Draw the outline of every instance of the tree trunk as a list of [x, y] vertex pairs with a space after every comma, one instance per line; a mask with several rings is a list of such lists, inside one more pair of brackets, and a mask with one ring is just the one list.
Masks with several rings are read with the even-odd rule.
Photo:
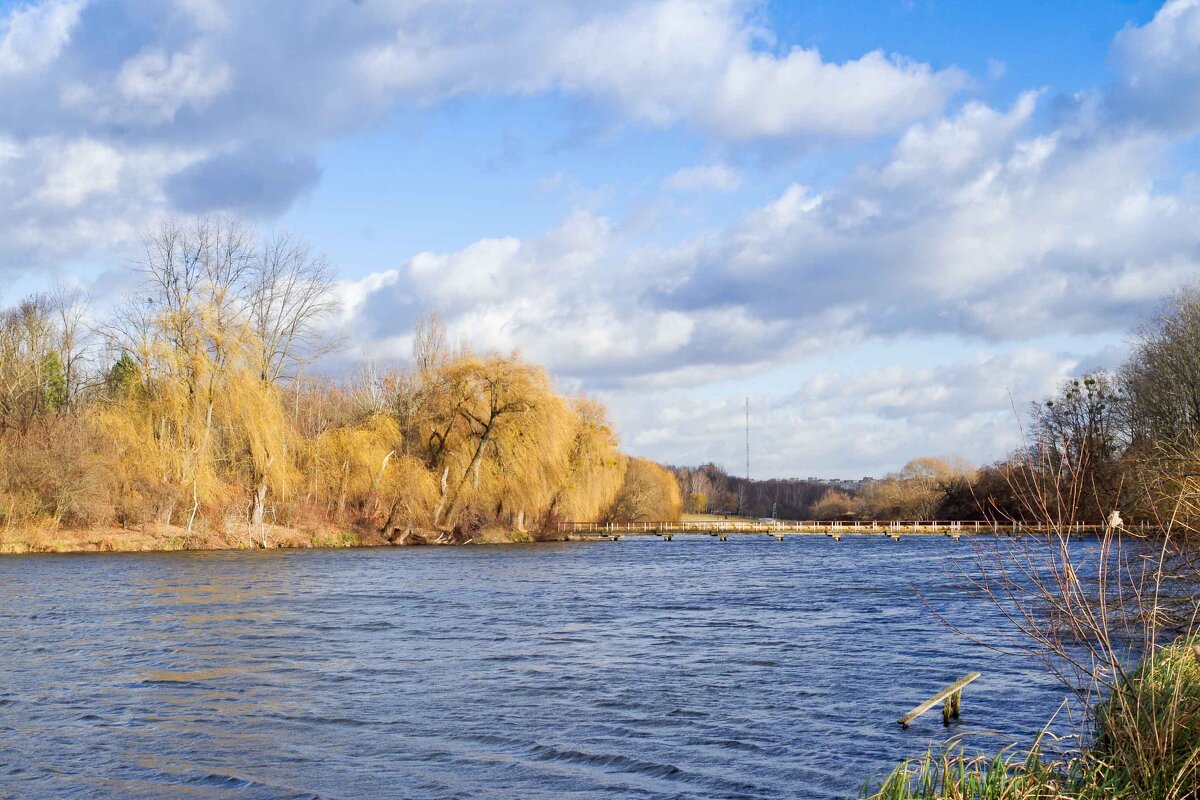
[[440, 480], [439, 491], [439, 500], [434, 510], [433, 520], [435, 527], [440, 526], [442, 512], [447, 498], [447, 491], [449, 472], [449, 466], [445, 466]]
[[372, 498], [374, 513], [377, 513], [379, 509], [379, 493], [386, 468], [390, 460], [395, 454], [395, 450], [391, 450], [382, 460], [380, 467], [373, 482], [372, 493]]
[[336, 515], [338, 522], [344, 520], [350, 465], [348, 460], [343, 462], [342, 471], [342, 475], [339, 487]]
[[265, 500], [268, 490], [267, 473], [273, 461], [273, 455], [268, 455], [262, 469], [258, 471], [258, 478], [252, 494], [252, 501], [250, 519], [252, 529], [257, 527], [265, 549], [266, 545], [266, 536], [263, 523], [264, 522]]
[[392, 542], [396, 526], [396, 515], [398, 503], [392, 503], [386, 520], [380, 531], [381, 534], [387, 541]]
[[468, 480], [474, 475], [478, 475], [484, 451], [489, 442], [492, 429], [490, 423], [481, 437], [470, 464], [457, 484], [452, 496], [450, 506], [442, 525], [440, 526], [442, 530], [449, 531], [453, 530], [455, 518], [461, 509], [462, 491]]

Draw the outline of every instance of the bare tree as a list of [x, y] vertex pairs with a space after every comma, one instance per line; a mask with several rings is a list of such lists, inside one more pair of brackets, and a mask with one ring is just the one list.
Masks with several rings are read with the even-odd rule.
[[56, 358], [57, 333], [53, 314], [48, 299], [42, 295], [34, 295], [21, 302], [18, 306], [0, 312], [0, 430], [7, 429], [25, 430], [52, 402], [49, 369]]
[[68, 404], [73, 404], [84, 387], [89, 345], [89, 330], [86, 325], [89, 310], [86, 298], [81, 290], [58, 284], [46, 296], [49, 309], [54, 317], [57, 330], [57, 349], [62, 363], [65, 397]]
[[250, 327], [253, 334], [260, 379], [270, 384], [285, 378], [296, 378], [303, 366], [338, 347], [338, 340], [325, 335], [320, 323], [337, 309], [337, 301], [333, 293], [334, 272], [325, 256], [317, 254], [288, 234], [279, 234], [263, 241], [249, 271], [250, 278], [246, 300]]
[[1200, 434], [1200, 348], [1200, 287], [1191, 287], [1181, 291], [1166, 304], [1157, 318], [1140, 330], [1130, 357], [1121, 371], [1121, 382], [1128, 399], [1129, 423], [1133, 440], [1174, 439], [1183, 434], [1194, 436]]
[[435, 310], [418, 319], [414, 326], [413, 347], [413, 356], [416, 371], [422, 375], [427, 375], [445, 363], [447, 355], [446, 326], [440, 313]]

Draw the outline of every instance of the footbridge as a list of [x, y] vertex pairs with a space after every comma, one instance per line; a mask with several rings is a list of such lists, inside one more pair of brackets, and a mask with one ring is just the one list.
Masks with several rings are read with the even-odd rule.
[[789, 536], [822, 535], [838, 540], [847, 535], [879, 536], [898, 541], [904, 535], [941, 535], [957, 540], [964, 536], [997, 535], [1018, 538], [1024, 535], [1044, 535], [1050, 533], [1082, 537], [1103, 534], [1107, 528], [1101, 524], [1073, 523], [1061, 526], [1040, 526], [1008, 521], [949, 521], [927, 520], [897, 521], [801, 521], [729, 519], [704, 520], [615, 522], [566, 521], [558, 523], [558, 531], [570, 538], [618, 540], [627, 536], [654, 536], [669, 541], [677, 534], [707, 534], [726, 542], [731, 535], [769, 535], [780, 541]]

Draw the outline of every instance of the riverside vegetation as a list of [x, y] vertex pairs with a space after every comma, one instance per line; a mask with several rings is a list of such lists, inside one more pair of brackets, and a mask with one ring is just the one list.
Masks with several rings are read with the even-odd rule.
[[[1032, 522], [1042, 534], [978, 544], [972, 569], [963, 569], [962, 581], [990, 598], [1009, 622], [998, 641], [1040, 659], [1074, 693], [1081, 716], [1069, 747], [1044, 748], [1041, 741], [1023, 752], [1010, 747], [993, 756], [971, 756], [962, 743], [953, 743], [905, 765], [863, 793], [874, 800], [933, 799], [1193, 800], [1200, 797], [1200, 506], [1196, 478], [1200, 473], [1200, 292], [1190, 288], [1177, 294], [1135, 337], [1129, 359], [1116, 373], [1094, 373], [1066, 383], [1056, 396], [1034, 405], [1028, 445], [983, 475], [966, 473], [940, 483], [941, 495], [968, 494], [981, 514]], [[1113, 526], [1091, 547], [1069, 546], [1073, 522], [1102, 520], [1115, 509], [1146, 525], [1126, 530]]]
[[515, 354], [475, 353], [468, 346], [450, 347], [437, 315], [418, 321], [411, 369], [366, 368], [352, 380], [338, 382], [305, 376], [306, 366], [338, 345], [329, 332], [336, 307], [334, 274], [325, 260], [288, 236], [265, 236], [232, 218], [209, 218], [186, 223], [168, 222], [145, 238], [137, 288], [125, 304], [98, 320], [76, 294], [61, 290], [36, 296], [0, 312], [0, 552], [521, 541], [555, 535], [557, 519], [673, 519], [682, 508], [673, 476], [655, 463], [622, 455], [605, 410], [596, 400], [557, 394], [544, 370]]

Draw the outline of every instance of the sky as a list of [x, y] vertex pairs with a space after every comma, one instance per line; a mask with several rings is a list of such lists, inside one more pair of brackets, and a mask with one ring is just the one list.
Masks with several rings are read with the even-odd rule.
[[333, 376], [349, 374], [361, 361], [405, 365], [413, 320], [434, 309], [444, 315], [452, 341], [523, 355], [547, 366], [562, 391], [596, 396], [608, 404], [625, 451], [675, 465], [714, 462], [744, 472], [744, 404], [749, 397], [753, 477], [857, 477], [887, 473], [920, 454], [994, 462], [1020, 443], [1022, 410], [1072, 375], [1119, 366], [1135, 330], [1174, 290], [1197, 279], [1200, 265], [1200, 1], [1064, 0], [1057, 2], [630, 0], [595, 2], [380, 0], [0, 0], [0, 300], [7, 304], [59, 282], [80, 286], [100, 311], [132, 289], [141, 236], [165, 218], [232, 212], [270, 231], [290, 231], [328, 255], [339, 273], [337, 318], [347, 347], [319, 367]]

